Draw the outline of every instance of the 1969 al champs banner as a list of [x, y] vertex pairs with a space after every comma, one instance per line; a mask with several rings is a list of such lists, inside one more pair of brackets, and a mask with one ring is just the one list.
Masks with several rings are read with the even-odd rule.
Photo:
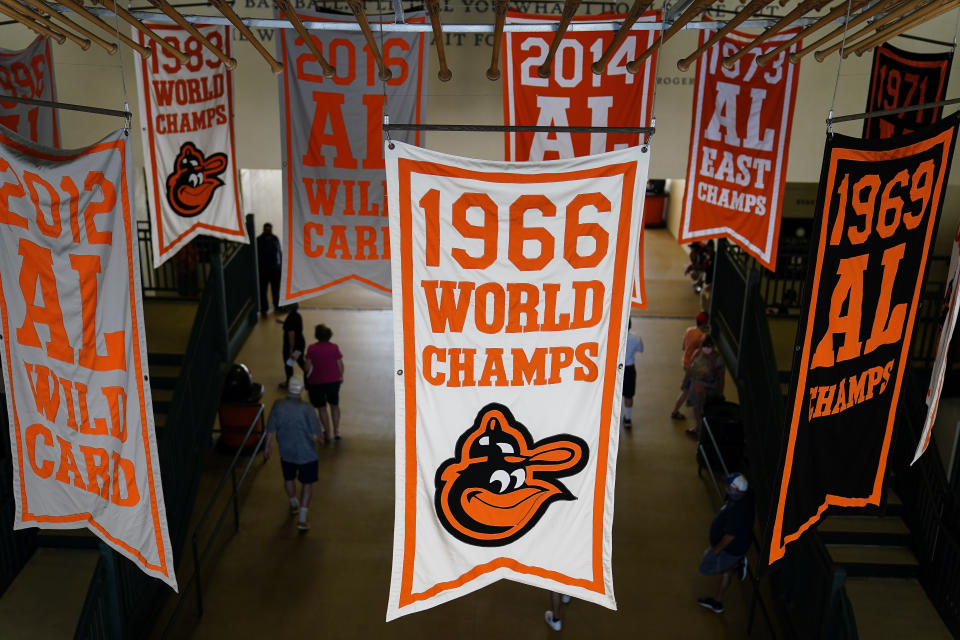
[[[718, 237], [729, 238], [769, 269], [775, 270], [783, 190], [786, 182], [788, 150], [799, 71], [798, 66], [789, 62], [788, 55], [802, 46], [799, 40], [762, 67], [755, 60], [798, 33], [798, 28], [780, 31], [727, 68], [720, 62], [754, 39], [755, 35], [734, 31], [722, 38], [698, 59], [694, 95], [694, 109], [686, 183], [681, 216], [679, 242], [684, 243]], [[714, 32], [700, 31], [700, 45], [704, 44]]]
[[[361, 33], [315, 31], [314, 42], [337, 72], [334, 78], [326, 78], [309, 47], [291, 30], [278, 30], [278, 52], [287, 70], [279, 79], [282, 128], [284, 239], [281, 300], [288, 303], [321, 294], [350, 281], [383, 292], [390, 292], [390, 250], [386, 203], [382, 123], [386, 112], [394, 123], [422, 123], [426, 99], [426, 77], [429, 55], [422, 32], [384, 33], [379, 45], [392, 78], [381, 82], [373, 56]], [[318, 13], [303, 11], [297, 13], [306, 24], [313, 20], [347, 20], [355, 24], [353, 16], [328, 12]], [[419, 144], [422, 136], [419, 132], [395, 132], [392, 138]], [[407, 16], [407, 22], [424, 22], [423, 13]], [[368, 17], [376, 32], [377, 15]], [[394, 15], [382, 18], [392, 22]]]
[[[502, 54], [505, 75], [503, 85], [504, 123], [511, 125], [621, 127], [650, 127], [657, 60], [656, 50], [640, 67], [635, 75], [627, 71], [627, 64], [654, 43], [656, 30], [633, 30], [612, 54], [602, 74], [595, 74], [591, 68], [613, 41], [614, 30], [588, 30], [567, 32], [559, 45], [549, 78], [541, 78], [536, 71], [546, 60], [553, 34], [530, 32], [506, 32], [503, 39]], [[505, 136], [506, 161], [563, 159], [597, 154], [641, 144], [642, 136], [636, 133], [525, 133], [507, 132]], [[645, 280], [643, 269], [643, 233], [642, 229], [639, 244], [640, 257], [633, 285], [633, 307], [646, 308]], [[557, 21], [557, 17], [527, 14], [509, 9], [506, 22], [513, 24], [529, 24]], [[595, 16], [575, 16], [573, 22], [579, 29], [591, 24], [623, 21], [625, 14], [603, 13]], [[650, 11], [640, 16], [637, 22], [652, 22], [659, 19], [659, 12]]]
[[[945, 99], [953, 54], [952, 50], [936, 53], [915, 53], [884, 43], [874, 50], [866, 112], [892, 109], [941, 101]], [[864, 119], [863, 138], [884, 138], [909, 133], [934, 123], [941, 118], [942, 106]]]
[[636, 147], [587, 158], [521, 163], [470, 160], [398, 143], [386, 151], [393, 272], [396, 428], [396, 506], [393, 566], [387, 620], [425, 609], [507, 578], [615, 608], [611, 564], [611, 536], [621, 400], [622, 362], [649, 154]]
[[914, 323], [941, 208], [956, 137], [958, 115], [954, 115], [933, 126], [910, 135], [880, 140], [862, 140], [834, 134], [826, 143], [814, 223], [818, 239], [811, 246], [809, 275], [805, 286], [804, 315], [798, 331], [790, 407], [792, 411], [770, 549], [771, 563], [784, 555], [786, 545], [817, 523], [829, 506], [856, 507], [879, 504], [904, 371], [908, 363]]
[[13, 490], [16, 500], [15, 528], [39, 527], [53, 529], [87, 528], [146, 572], [176, 588], [159, 468], [144, 337], [139, 258], [131, 199], [133, 188], [129, 138], [120, 130], [89, 147], [69, 151], [37, 146], [19, 137], [0, 133], [0, 306], [2, 364], [12, 447]]
[[[56, 90], [50, 38], [38, 37], [24, 50], [7, 50], [0, 47], [0, 93], [17, 97], [56, 102]], [[37, 144], [52, 147], [60, 147], [60, 136], [57, 112], [53, 108], [0, 100], [0, 125]]]
[[[169, 24], [149, 24], [150, 28], [190, 57], [183, 64], [136, 29], [132, 35], [142, 45], [152, 49], [150, 58], [138, 57], [136, 65], [147, 194], [153, 230], [152, 237], [155, 268], [169, 259], [197, 235], [206, 235], [244, 243], [248, 242], [240, 205], [238, 170], [234, 145], [232, 72], [195, 37], [178, 26]], [[229, 57], [231, 47], [230, 26], [195, 25], [202, 35]]]

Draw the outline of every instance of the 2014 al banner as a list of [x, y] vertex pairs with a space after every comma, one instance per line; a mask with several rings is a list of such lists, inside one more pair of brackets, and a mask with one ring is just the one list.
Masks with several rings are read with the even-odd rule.
[[16, 501], [15, 528], [39, 527], [53, 529], [87, 528], [150, 575], [176, 588], [173, 554], [167, 528], [149, 383], [142, 311], [139, 255], [132, 204], [133, 176], [129, 139], [121, 129], [86, 149], [62, 150], [38, 146], [18, 137], [0, 133], [0, 345], [12, 450], [13, 490]]
[[[378, 45], [392, 78], [380, 81], [373, 53], [360, 31], [351, 33], [317, 30], [312, 37], [318, 48], [338, 72], [328, 79], [306, 43], [292, 30], [278, 29], [278, 53], [287, 71], [279, 77], [283, 179], [284, 247], [281, 281], [281, 302], [286, 303], [307, 299], [347, 283], [356, 283], [387, 294], [390, 289], [390, 254], [383, 152], [383, 124], [386, 104], [392, 123], [422, 123], [426, 101], [426, 76], [429, 57], [422, 32], [385, 33]], [[297, 11], [303, 22], [345, 20], [355, 24], [355, 19], [342, 13]], [[421, 143], [421, 132], [395, 132], [393, 139]], [[406, 23], [423, 23], [423, 13], [406, 14]], [[380, 16], [368, 16], [374, 32]], [[394, 14], [381, 18], [393, 23]]]
[[958, 119], [956, 114], [931, 127], [906, 136], [876, 140], [861, 140], [835, 134], [827, 139], [814, 223], [818, 235], [810, 250], [811, 268], [806, 285], [803, 318], [798, 332], [790, 405], [791, 414], [769, 557], [771, 563], [784, 555], [785, 546], [818, 522], [829, 506], [856, 507], [879, 504], [888, 454], [921, 291], [941, 209], [955, 143]]
[[615, 472], [621, 408], [622, 362], [649, 154], [637, 147], [588, 158], [521, 163], [470, 160], [397, 143], [386, 150], [393, 273], [397, 479], [393, 570], [387, 615], [388, 620], [456, 598], [501, 579], [511, 579], [615, 608], [610, 558]]

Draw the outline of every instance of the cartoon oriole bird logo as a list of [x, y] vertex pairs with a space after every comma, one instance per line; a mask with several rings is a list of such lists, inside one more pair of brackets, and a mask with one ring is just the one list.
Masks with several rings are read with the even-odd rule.
[[179, 215], [185, 217], [193, 217], [203, 212], [209, 204], [216, 190], [225, 183], [218, 176], [227, 169], [228, 161], [225, 153], [214, 153], [207, 157], [191, 142], [184, 142], [174, 163], [174, 170], [167, 178], [167, 200], [170, 207]]
[[541, 518], [549, 505], [558, 500], [576, 500], [575, 496], [560, 482], [559, 478], [576, 474], [585, 467], [589, 454], [587, 443], [580, 438], [566, 434], [551, 436], [535, 442], [526, 427], [515, 420], [510, 410], [504, 405], [492, 402], [480, 410], [472, 427], [458, 438], [456, 456], [442, 463], [436, 472], [435, 506], [440, 522], [449, 533], [465, 543], [481, 546], [499, 546], [509, 544], [527, 533]]

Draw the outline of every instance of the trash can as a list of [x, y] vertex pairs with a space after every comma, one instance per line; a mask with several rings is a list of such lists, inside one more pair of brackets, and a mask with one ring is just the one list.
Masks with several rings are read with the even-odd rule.
[[253, 448], [261, 437], [263, 430], [263, 417], [261, 413], [259, 420], [248, 438], [244, 437], [262, 405], [261, 400], [264, 394], [264, 386], [253, 381], [249, 370], [244, 364], [233, 364], [228, 373], [221, 397], [221, 403], [218, 411], [221, 432], [216, 446], [222, 450], [235, 450], [239, 448]]

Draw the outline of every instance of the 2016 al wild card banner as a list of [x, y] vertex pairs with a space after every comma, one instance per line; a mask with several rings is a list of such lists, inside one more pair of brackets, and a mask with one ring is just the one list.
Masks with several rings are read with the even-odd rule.
[[586, 158], [518, 164], [464, 159], [399, 143], [386, 152], [393, 269], [397, 472], [394, 558], [387, 619], [432, 607], [506, 577], [614, 608], [611, 555], [614, 486], [620, 415], [623, 351], [649, 155], [637, 147]]
[[[335, 77], [327, 79], [306, 44], [291, 30], [278, 30], [278, 52], [287, 70], [280, 78], [285, 227], [281, 293], [282, 302], [303, 300], [350, 281], [384, 292], [390, 292], [390, 251], [385, 184], [382, 129], [385, 100], [389, 105], [389, 115], [394, 123], [421, 123], [425, 104], [428, 55], [422, 33], [384, 33], [381, 49], [384, 60], [393, 77], [384, 83], [379, 78], [374, 58], [361, 33], [316, 31], [313, 40], [337, 72]], [[299, 12], [301, 20], [355, 20], [351, 15]], [[393, 139], [420, 143], [420, 132], [396, 132]], [[408, 16], [406, 22], [423, 22], [423, 15]], [[377, 23], [377, 16], [369, 16], [370, 23]]]
[[903, 375], [908, 362], [915, 317], [954, 148], [958, 116], [953, 116], [912, 135], [880, 140], [862, 140], [834, 134], [826, 143], [814, 225], [818, 237], [809, 254], [812, 265], [805, 288], [804, 318], [798, 331], [790, 407], [792, 412], [770, 551], [771, 563], [784, 555], [785, 546], [819, 521], [829, 505], [856, 507], [879, 503]]
[[921, 437], [913, 460], [914, 464], [927, 449], [938, 410], [940, 398], [948, 365], [948, 358], [960, 308], [960, 256], [960, 225], [958, 225], [953, 242], [950, 262], [947, 275], [947, 283], [940, 318], [940, 331], [937, 350], [930, 381], [926, 396], [927, 411]]
[[[728, 69], [720, 62], [754, 39], [753, 35], [734, 31], [720, 40], [698, 59], [694, 97], [694, 114], [679, 239], [681, 243], [726, 236], [771, 270], [775, 270], [782, 200], [787, 170], [788, 149], [799, 70], [797, 65], [788, 62], [788, 55], [802, 46], [799, 40], [764, 66], [757, 66], [756, 59], [797, 34], [798, 28], [780, 32], [751, 50]], [[699, 42], [703, 45], [714, 32], [702, 30]]]
[[[17, 51], [0, 48], [0, 93], [17, 97], [56, 102], [56, 92], [50, 39], [38, 36], [27, 48]], [[52, 108], [0, 100], [0, 125], [37, 144], [52, 147], [60, 147], [58, 120], [56, 110]]]
[[[541, 78], [536, 71], [545, 61], [552, 36], [542, 33], [507, 32], [504, 36], [502, 50], [505, 77], [503, 83], [504, 122], [510, 125], [627, 127], [650, 127], [657, 58], [656, 52], [646, 59], [636, 74], [627, 72], [626, 65], [654, 43], [656, 32], [652, 30], [636, 30], [631, 32], [611, 56], [603, 74], [594, 74], [591, 68], [612, 42], [615, 32], [610, 30], [569, 31], [560, 42], [549, 78]], [[565, 159], [597, 154], [642, 144], [642, 135], [634, 133], [522, 133], [510, 132], [505, 134], [506, 161]], [[646, 308], [645, 280], [643, 272], [643, 234], [642, 229], [639, 244], [640, 257], [633, 285], [633, 307]], [[555, 22], [557, 17], [528, 14], [510, 10], [506, 20], [512, 24]], [[572, 21], [579, 25], [600, 22], [623, 21], [625, 14], [605, 13], [595, 16], [578, 16]], [[648, 12], [639, 17], [639, 23], [659, 20], [659, 12]]]
[[0, 223], [0, 340], [12, 452], [13, 490], [16, 500], [15, 528], [38, 527], [59, 530], [86, 527], [149, 574], [176, 588], [157, 454], [141, 304], [139, 259], [131, 199], [133, 186], [129, 139], [119, 130], [88, 148], [62, 151], [35, 145], [19, 137], [0, 133]]
[[[150, 23], [151, 28], [180, 50], [189, 53], [188, 62], [182, 63], [136, 29], [132, 35], [142, 45], [152, 49], [150, 58], [139, 57], [135, 66], [137, 74], [147, 196], [151, 214], [154, 267], [161, 265], [197, 235], [207, 235], [244, 243], [248, 242], [241, 212], [233, 126], [232, 72], [192, 35], [176, 25]], [[196, 25], [199, 31], [229, 57], [231, 44], [230, 26]]]
[[[875, 49], [874, 53], [866, 112], [891, 109], [940, 101], [945, 99], [952, 60], [952, 51], [937, 53], [913, 53], [885, 43]], [[906, 134], [934, 123], [940, 119], [943, 108], [930, 108], [920, 110], [864, 119], [863, 138], [867, 139], [884, 138]]]

